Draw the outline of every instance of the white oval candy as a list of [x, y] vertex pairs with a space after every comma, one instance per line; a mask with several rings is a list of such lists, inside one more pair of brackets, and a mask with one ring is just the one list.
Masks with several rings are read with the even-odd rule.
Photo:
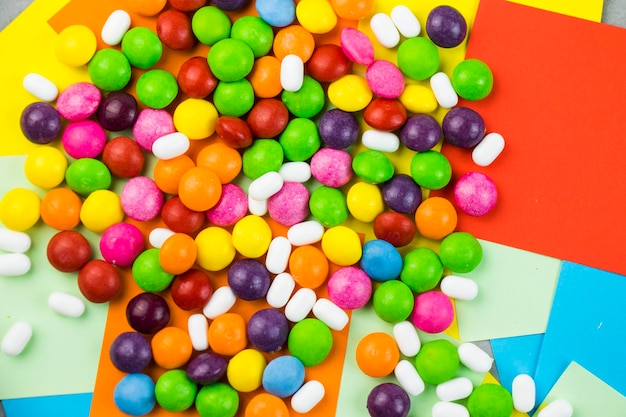
[[85, 303], [79, 298], [70, 294], [62, 292], [52, 292], [48, 299], [48, 306], [57, 313], [70, 317], [79, 317], [85, 312]]
[[192, 314], [188, 319], [188, 331], [191, 341], [193, 348], [197, 351], [203, 351], [209, 348], [208, 340], [208, 322], [206, 317], [202, 314]]
[[311, 380], [302, 385], [295, 394], [291, 397], [291, 408], [298, 413], [307, 413], [315, 407], [325, 396], [325, 389], [322, 383], [316, 380]]
[[266, 257], [266, 267], [271, 274], [280, 274], [286, 270], [291, 252], [291, 244], [287, 238], [283, 236], [276, 236], [270, 243]]
[[216, 317], [229, 311], [236, 301], [236, 297], [232, 290], [229, 286], [224, 286], [215, 290], [208, 302], [203, 309], [203, 313], [207, 318], [212, 319], [216, 318]]
[[0, 254], [0, 276], [20, 276], [26, 274], [30, 270], [31, 266], [31, 262], [30, 258], [26, 255], [21, 253], [8, 253], [6, 254]]
[[23, 79], [23, 85], [24, 89], [37, 98], [43, 101], [50, 102], [55, 101], [59, 93], [58, 87], [53, 82], [41, 75], [36, 73], [28, 73]]
[[248, 210], [251, 214], [259, 216], [264, 216], [268, 212], [268, 208], [267, 199], [257, 200], [248, 195]]
[[149, 237], [149, 243], [155, 248], [160, 248], [166, 240], [170, 237], [176, 233], [171, 230], [166, 228], [155, 228], [150, 232]]
[[0, 250], [3, 250], [14, 253], [23, 253], [29, 250], [32, 242], [30, 237], [27, 233], [19, 231], [15, 231], [6, 229], [0, 229]]
[[101, 36], [104, 43], [111, 46], [119, 44], [123, 37], [130, 27], [131, 23], [131, 17], [125, 10], [116, 10], [110, 14], [102, 28], [101, 32]]
[[324, 226], [316, 220], [310, 220], [295, 224], [288, 229], [287, 237], [293, 246], [300, 246], [312, 244], [318, 242], [322, 239], [324, 232]]
[[451, 275], [450, 275], [443, 278], [440, 284], [441, 291], [449, 297], [460, 300], [472, 300], [478, 295], [478, 286], [472, 279]]
[[383, 46], [387, 48], [392, 48], [396, 46], [400, 39], [400, 35], [391, 18], [386, 13], [376, 13], [370, 20], [370, 27], [378, 42]]
[[285, 307], [285, 315], [288, 320], [295, 323], [300, 321], [307, 317], [307, 316], [311, 311], [317, 299], [316, 293], [311, 288], [300, 288], [289, 301]]
[[152, 144], [152, 152], [158, 159], [165, 160], [173, 159], [186, 153], [190, 146], [190, 140], [184, 133], [178, 132], [174, 132], [160, 137]]
[[421, 28], [419, 21], [413, 12], [407, 7], [403, 5], [398, 5], [391, 10], [390, 17], [399, 32], [406, 38], [415, 37], [419, 35]]
[[473, 385], [470, 379], [463, 377], [457, 377], [437, 385], [436, 392], [437, 397], [442, 401], [455, 401], [469, 397], [473, 390]]
[[452, 85], [448, 75], [443, 72], [439, 72], [430, 77], [430, 85], [437, 101], [440, 106], [447, 109], [451, 108], [458, 104], [458, 96]]
[[371, 129], [364, 132], [361, 139], [363, 145], [370, 149], [382, 152], [394, 152], [398, 150], [400, 145], [400, 141], [397, 135], [392, 132], [388, 132], [375, 129]]
[[409, 395], [416, 396], [422, 393], [425, 388], [425, 383], [419, 375], [414, 365], [410, 361], [403, 359], [398, 362], [394, 370], [395, 377], [403, 388]]
[[282, 308], [287, 304], [295, 287], [295, 281], [289, 273], [284, 272], [275, 276], [266, 295], [266, 299], [269, 305], [275, 308]]
[[310, 165], [306, 162], [302, 161], [297, 161], [293, 162], [287, 162], [282, 165], [278, 172], [283, 178], [284, 182], [294, 182], [303, 183], [307, 181], [311, 178], [311, 169]]
[[431, 411], [433, 417], [468, 417], [470, 416], [469, 412], [466, 407], [459, 403], [447, 402], [442, 401], [434, 404]]
[[514, 408], [518, 411], [523, 413], [527, 413], [535, 407], [536, 397], [536, 388], [534, 380], [529, 374], [520, 374], [513, 379], [512, 386], [512, 395]]
[[393, 328], [393, 335], [399, 349], [402, 354], [408, 357], [416, 356], [420, 349], [421, 343], [415, 325], [409, 321], [401, 321], [403, 322], [396, 323]]
[[346, 312], [330, 300], [325, 298], [320, 298], [315, 303], [312, 310], [315, 317], [326, 324], [330, 328], [334, 330], [341, 331], [347, 324], [349, 320], [349, 317]]
[[461, 363], [474, 372], [482, 373], [487, 372], [491, 369], [493, 362], [493, 358], [477, 346], [475, 344], [467, 342], [459, 345], [458, 352]]
[[573, 413], [573, 408], [571, 404], [567, 400], [563, 399], [556, 399], [548, 404], [548, 405], [539, 412], [538, 417], [571, 417]]
[[253, 180], [249, 186], [248, 191], [248, 195], [252, 198], [259, 201], [265, 200], [280, 191], [284, 183], [282, 176], [277, 171], [270, 171]]
[[17, 321], [11, 326], [2, 339], [1, 346], [2, 351], [7, 355], [14, 356], [19, 355], [25, 348], [29, 342], [32, 336], [32, 328], [29, 323], [22, 321]]
[[472, 159], [476, 165], [483, 166], [488, 166], [495, 161], [495, 160], [502, 152], [505, 146], [505, 141], [501, 134], [493, 132], [485, 136], [472, 151]]
[[290, 54], [285, 56], [281, 62], [280, 77], [281, 86], [285, 91], [294, 92], [298, 91], [302, 87], [304, 78], [304, 64], [302, 60], [298, 55]]

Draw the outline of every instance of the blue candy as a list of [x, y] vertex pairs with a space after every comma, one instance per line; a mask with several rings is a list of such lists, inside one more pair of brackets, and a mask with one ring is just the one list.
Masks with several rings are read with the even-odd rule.
[[263, 373], [262, 380], [263, 388], [269, 393], [281, 398], [285, 398], [294, 394], [302, 385], [304, 381], [305, 368], [300, 360], [292, 356], [281, 356], [274, 359], [268, 363]]
[[295, 19], [295, 4], [293, 0], [256, 0], [256, 9], [260, 17], [267, 23], [272, 26], [279, 27], [284, 27], [292, 23]]
[[402, 256], [392, 244], [384, 240], [378, 239], [366, 242], [363, 248], [362, 255], [360, 263], [362, 268], [371, 279], [378, 281], [385, 281], [397, 278], [400, 274], [403, 265]]
[[132, 373], [121, 379], [116, 386], [114, 392], [114, 401], [119, 410], [127, 414], [134, 416], [142, 416], [147, 414], [154, 408], [156, 403], [155, 392], [155, 385], [151, 378], [147, 375], [139, 373]]

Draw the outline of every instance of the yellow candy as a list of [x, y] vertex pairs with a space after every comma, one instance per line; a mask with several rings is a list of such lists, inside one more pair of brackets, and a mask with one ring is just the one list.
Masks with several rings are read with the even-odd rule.
[[329, 1], [327, 0], [301, 0], [296, 7], [296, 16], [300, 24], [311, 33], [320, 34], [326, 33], [332, 30], [337, 25], [337, 17]]
[[329, 99], [334, 106], [344, 111], [353, 112], [359, 111], [365, 108], [372, 100], [373, 94], [367, 82], [364, 78], [354, 74], [348, 74], [329, 84], [328, 95]]
[[412, 113], [430, 113], [437, 109], [438, 103], [432, 90], [428, 87], [417, 84], [408, 84], [399, 98], [400, 102], [404, 105], [407, 110]]
[[356, 182], [349, 190], [347, 194], [347, 203], [348, 209], [354, 218], [363, 222], [372, 222], [378, 214], [382, 213], [384, 209], [384, 205], [382, 195], [380, 190], [376, 185], [360, 182]]
[[59, 61], [69, 66], [76, 67], [84, 65], [88, 63], [96, 52], [97, 43], [96, 36], [90, 28], [84, 25], [73, 25], [67, 27], [60, 32], [56, 40], [55, 47], [55, 55]]
[[270, 227], [263, 218], [255, 215], [248, 215], [237, 222], [233, 228], [233, 233], [232, 237], [234, 246], [239, 253], [248, 258], [256, 258], [260, 257], [266, 253], [269, 247], [272, 237], [272, 232]]
[[189, 139], [193, 140], [204, 139], [212, 135], [215, 131], [218, 114], [216, 108], [211, 102], [202, 99], [188, 98], [180, 103], [176, 108], [173, 115], [173, 121], [175, 126], [178, 131], [184, 133]]
[[55, 187], [61, 183], [65, 178], [65, 173], [68, 166], [67, 160], [61, 151], [51, 146], [42, 146], [36, 148], [28, 154], [25, 160], [24, 171], [27, 179], [34, 185], [43, 188], [50, 189]]
[[16, 231], [24, 231], [30, 228], [36, 224], [40, 216], [40, 198], [34, 191], [23, 188], [15, 188], [6, 193], [0, 202], [0, 220], [8, 229]]
[[227, 367], [227, 375], [228, 381], [233, 388], [240, 392], [252, 392], [261, 386], [263, 372], [267, 363], [263, 355], [258, 351], [254, 349], [244, 349], [233, 356], [230, 360]]
[[236, 254], [233, 242], [232, 237], [228, 231], [219, 227], [209, 227], [199, 232], [195, 239], [197, 247], [197, 263], [203, 268], [209, 271], [218, 271], [227, 267], [232, 261]]
[[112, 191], [108, 190], [96, 190], [89, 195], [84, 201], [80, 211], [80, 218], [81, 222], [87, 229], [96, 233], [102, 233], [111, 226], [122, 221], [124, 217], [124, 213], [121, 204], [120, 197]]
[[327, 229], [321, 240], [322, 249], [328, 260], [339, 266], [348, 266], [353, 265], [360, 260], [362, 253], [362, 248], [361, 241], [358, 234], [353, 230], [345, 226], [337, 226]]

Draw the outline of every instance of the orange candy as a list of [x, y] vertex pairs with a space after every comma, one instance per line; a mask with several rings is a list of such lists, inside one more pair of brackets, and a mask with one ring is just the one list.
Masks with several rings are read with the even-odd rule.
[[277, 96], [282, 90], [282, 86], [280, 80], [280, 71], [281, 65], [279, 60], [273, 56], [268, 55], [257, 59], [248, 78], [254, 90], [256, 96], [260, 98], [269, 98]]
[[241, 315], [234, 313], [226, 313], [216, 317], [211, 323], [209, 327], [208, 336], [210, 348], [216, 353], [221, 355], [232, 356], [244, 349], [247, 344], [247, 340], [246, 323]]
[[315, 246], [305, 245], [297, 248], [293, 251], [289, 259], [289, 270], [295, 281], [302, 287], [314, 289], [319, 287], [325, 282], [329, 272], [329, 264], [327, 259], [323, 252]]
[[235, 149], [221, 142], [216, 142], [205, 147], [199, 152], [196, 158], [196, 166], [203, 167], [211, 169], [219, 178], [222, 184], [229, 183], [238, 176], [242, 168], [242, 158], [240, 153]]
[[301, 26], [297, 25], [292, 25], [281, 29], [277, 32], [274, 40], [273, 49], [274, 55], [281, 61], [286, 55], [293, 54], [299, 56], [303, 62], [307, 62], [313, 53], [315, 46], [315, 41], [313, 35]]
[[157, 365], [166, 369], [173, 369], [178, 368], [186, 364], [190, 359], [193, 349], [190, 337], [187, 332], [177, 327], [169, 326], [157, 332], [153, 337], [151, 343], [153, 354], [153, 358]]
[[188, 155], [183, 155], [167, 160], [158, 160], [154, 167], [153, 174], [154, 180], [159, 189], [165, 193], [174, 195], [178, 194], [178, 191], [180, 180], [184, 173], [196, 166], [193, 161]]
[[393, 371], [400, 358], [399, 350], [395, 341], [392, 336], [382, 332], [375, 332], [367, 335], [360, 340], [356, 349], [356, 358], [357, 364], [363, 373], [371, 377], [378, 378], [387, 376]]
[[371, 13], [374, 7], [374, 0], [330, 0], [332, 7], [337, 15], [343, 18], [353, 20], [359, 20], [365, 17]]
[[418, 207], [415, 214], [416, 227], [419, 233], [424, 237], [435, 240], [439, 240], [453, 232], [457, 224], [457, 213], [452, 203], [446, 199], [441, 197], [429, 197], [422, 202]]
[[289, 411], [284, 401], [280, 398], [268, 393], [259, 393], [251, 399], [245, 409], [244, 417], [290, 417]]
[[176, 233], [165, 240], [160, 249], [159, 254], [159, 260], [163, 269], [170, 274], [179, 275], [189, 270], [195, 264], [197, 256], [197, 247], [194, 239], [190, 236], [184, 233]]
[[53, 228], [59, 230], [68, 230], [77, 226], [80, 221], [80, 213], [82, 205], [81, 199], [76, 193], [69, 189], [65, 188], [57, 188], [49, 191], [43, 198], [40, 205], [41, 217], [44, 223]]
[[182, 203], [188, 208], [195, 211], [205, 211], [215, 206], [221, 197], [222, 189], [222, 185], [217, 174], [208, 168], [202, 167], [194, 167], [185, 172], [181, 178], [179, 186], [178, 193]]
[[143, 16], [154, 16], [158, 14], [164, 8], [166, 4], [166, 0], [126, 0], [125, 3], [130, 10], [134, 11]]

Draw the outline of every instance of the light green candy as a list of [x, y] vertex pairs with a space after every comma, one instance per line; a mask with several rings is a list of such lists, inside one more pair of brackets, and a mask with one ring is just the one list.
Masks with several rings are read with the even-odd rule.
[[176, 369], [167, 371], [160, 376], [157, 381], [155, 387], [155, 392], [156, 400], [161, 407], [171, 412], [178, 412], [186, 410], [191, 407], [194, 403], [198, 389], [197, 385], [188, 378], [185, 371]]

